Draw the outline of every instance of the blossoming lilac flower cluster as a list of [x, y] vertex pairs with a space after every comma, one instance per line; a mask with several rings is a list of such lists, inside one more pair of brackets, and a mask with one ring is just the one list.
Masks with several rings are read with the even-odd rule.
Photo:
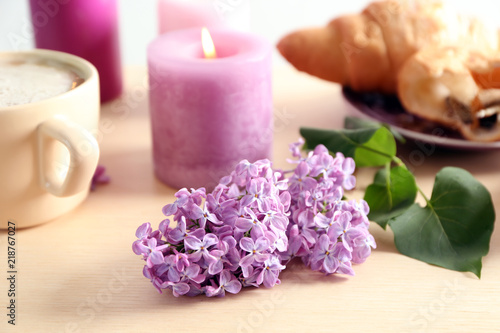
[[281, 173], [272, 171], [271, 163], [267, 160], [258, 161], [252, 164], [245, 160], [240, 162], [230, 176], [224, 177], [212, 193], [206, 194], [203, 188], [195, 190], [182, 189], [176, 193], [176, 201], [164, 207], [162, 212], [167, 216], [172, 216], [177, 225], [172, 229], [169, 218], [161, 222], [158, 230], [153, 231], [149, 223], [141, 224], [136, 233], [137, 239], [133, 245], [133, 251], [146, 261], [143, 272], [160, 292], [164, 289], [172, 289], [174, 296], [206, 294], [208, 296], [224, 296], [225, 292], [238, 293], [243, 286], [261, 286], [270, 287], [280, 283], [279, 274], [285, 267], [281, 263], [279, 253], [288, 250], [288, 239], [286, 233], [289, 221], [287, 214], [290, 203], [290, 196], [286, 190], [286, 182], [281, 180]]
[[223, 178], [212, 193], [206, 194], [205, 189], [182, 189], [175, 194], [176, 201], [163, 207], [163, 213], [167, 216], [173, 216], [176, 226], [170, 227], [170, 218], [161, 222], [158, 230], [153, 231], [149, 223], [142, 224], [136, 231], [137, 240], [133, 244], [133, 251], [147, 261], [142, 272], [161, 293], [163, 289], [172, 289], [174, 296], [189, 295], [225, 296], [225, 292], [237, 293], [245, 286], [260, 286], [271, 287], [280, 283], [279, 274], [293, 257], [301, 257], [304, 263], [313, 269], [328, 274], [339, 273], [353, 275], [352, 263], [363, 263], [377, 245], [368, 231], [369, 222], [367, 216], [369, 208], [365, 201], [356, 202], [343, 200], [344, 189], [349, 190], [355, 187], [354, 161], [338, 153], [333, 158], [324, 146], [320, 145], [305, 158], [301, 157], [300, 148], [304, 142], [300, 141], [290, 146], [297, 165], [288, 179], [283, 178], [283, 173], [274, 171], [268, 159], [250, 163], [245, 160], [240, 162], [229, 176]]
[[369, 221], [367, 217], [369, 210], [367, 203], [363, 199], [359, 202], [342, 200], [344, 191], [353, 189], [355, 185], [355, 179], [352, 174], [355, 167], [353, 159], [344, 157], [340, 152], [334, 158], [323, 145], [319, 145], [303, 159], [300, 153], [300, 147], [303, 141], [290, 145], [293, 156], [297, 158], [297, 166], [288, 181], [288, 190], [291, 196], [290, 212], [291, 216], [287, 234], [289, 241], [289, 246], [286, 252], [281, 255], [284, 264], [294, 257], [301, 257], [304, 263], [313, 269], [327, 274], [338, 273], [354, 275], [351, 263], [363, 263], [371, 252], [371, 248], [376, 246], [373, 236], [368, 231]]

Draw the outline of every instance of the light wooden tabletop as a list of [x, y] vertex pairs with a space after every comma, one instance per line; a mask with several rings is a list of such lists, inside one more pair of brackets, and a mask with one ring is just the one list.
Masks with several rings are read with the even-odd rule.
[[[112, 180], [110, 184], [98, 187], [81, 206], [72, 212], [49, 223], [17, 232], [17, 266], [16, 327], [7, 324], [7, 236], [5, 230], [0, 233], [0, 266], [3, 273], [0, 284], [1, 332], [177, 332], [429, 332], [500, 332], [500, 236], [497, 228], [493, 234], [489, 256], [484, 258], [481, 280], [470, 273], [460, 273], [429, 265], [401, 255], [396, 251], [390, 230], [386, 232], [373, 223], [370, 229], [379, 246], [364, 264], [355, 266], [356, 277], [326, 276], [303, 267], [300, 263], [290, 265], [280, 276], [282, 284], [271, 289], [249, 287], [239, 294], [210, 299], [203, 296], [175, 298], [169, 291], [160, 295], [142, 274], [143, 261], [130, 250], [136, 228], [146, 221], [156, 227], [163, 218], [161, 208], [172, 201], [175, 190], [162, 184], [153, 176], [148, 108], [147, 74], [144, 67], [126, 69], [126, 90], [122, 98], [103, 106], [99, 139], [102, 151], [101, 164], [105, 165]], [[274, 162], [276, 167], [287, 167], [288, 145], [299, 137], [298, 127], [340, 128], [345, 115], [354, 112], [341, 97], [339, 86], [285, 68], [276, 71], [274, 78], [275, 133]], [[430, 149], [411, 165], [421, 187], [430, 195], [435, 174], [441, 168], [448, 165], [463, 167], [468, 170], [490, 190], [497, 212], [500, 206], [500, 152], [444, 152]], [[363, 170], [357, 173], [359, 187], [350, 197], [361, 198], [374, 170]], [[408, 144], [400, 153], [407, 161], [412, 152], [423, 149]]]

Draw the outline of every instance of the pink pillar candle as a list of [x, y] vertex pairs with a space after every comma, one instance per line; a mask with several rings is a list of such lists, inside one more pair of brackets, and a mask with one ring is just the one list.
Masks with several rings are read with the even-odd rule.
[[30, 0], [31, 14], [35, 37], [36, 47], [55, 50], [70, 53], [81, 57], [94, 64], [100, 74], [101, 101], [105, 102], [119, 96], [122, 90], [122, 78], [119, 43], [117, 8], [117, 0]]
[[165, 183], [176, 188], [187, 187], [205, 187], [209, 190], [216, 185], [222, 176], [228, 175], [236, 164], [244, 158], [252, 162], [272, 156], [272, 123], [271, 46], [268, 42], [256, 36], [235, 31], [219, 30], [210, 30], [218, 57], [214, 59], [206, 59], [203, 54], [200, 29], [190, 29], [164, 34], [152, 42], [148, 48], [148, 65], [150, 85], [150, 105], [153, 140], [153, 152], [155, 172], [158, 178]]

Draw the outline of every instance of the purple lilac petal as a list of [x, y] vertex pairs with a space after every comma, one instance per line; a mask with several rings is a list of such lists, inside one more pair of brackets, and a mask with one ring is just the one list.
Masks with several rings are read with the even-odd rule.
[[222, 286], [226, 284], [227, 282], [231, 281], [231, 277], [232, 277], [230, 272], [226, 270], [223, 270], [220, 275], [219, 282], [220, 286]]
[[152, 231], [152, 229], [150, 223], [144, 223], [137, 229], [136, 233], [136, 237], [140, 239], [144, 238], [150, 235]]
[[255, 256], [252, 254], [248, 254], [240, 260], [239, 265], [242, 267], [246, 267], [252, 265], [255, 260]]
[[261, 252], [266, 250], [269, 248], [270, 244], [268, 239], [264, 237], [259, 237], [255, 243], [254, 251]]
[[240, 239], [240, 247], [244, 250], [248, 252], [252, 252], [254, 250], [255, 246], [253, 239], [247, 237]]
[[344, 179], [343, 183], [343, 187], [347, 190], [351, 190], [355, 188], [356, 184], [356, 178], [353, 176], [348, 176]]
[[236, 294], [240, 292], [242, 288], [242, 286], [240, 282], [237, 280], [235, 279], [231, 281], [224, 285], [224, 289], [228, 292], [234, 294]]
[[188, 284], [186, 283], [180, 282], [182, 283], [177, 283], [172, 285], [173, 295], [176, 297], [178, 297], [187, 293], [190, 291], [190, 288]]
[[221, 297], [225, 295], [224, 290], [223, 288], [216, 288], [211, 286], [207, 286], [206, 289], [206, 293], [207, 297]]
[[339, 266], [339, 262], [335, 257], [331, 255], [327, 255], [324, 259], [323, 263], [323, 267], [326, 273], [331, 274], [332, 274], [337, 270]]
[[178, 271], [183, 271], [185, 267], [189, 267], [190, 265], [189, 258], [188, 260], [188, 255], [184, 253], [180, 253], [176, 250], [174, 248], [174, 262]]
[[203, 239], [203, 245], [206, 249], [207, 248], [214, 245], [218, 243], [218, 238], [216, 235], [212, 234], [206, 234]]
[[138, 255], [146, 255], [149, 253], [149, 249], [146, 245], [143, 240], [138, 240], [134, 242], [132, 246], [133, 252]]
[[196, 251], [196, 252], [188, 254], [189, 260], [192, 262], [197, 262], [201, 260], [202, 256], [202, 252], [200, 251]]
[[159, 251], [152, 251], [149, 255], [148, 259], [148, 263], [150, 263], [153, 265], [158, 265], [163, 263], [164, 262], [164, 258], [163, 253], [162, 253]]
[[159, 225], [159, 230], [161, 234], [166, 236], [169, 230], [170, 220], [168, 219], [164, 219]]
[[187, 235], [186, 230], [186, 223], [185, 218], [183, 218], [178, 222], [177, 226], [173, 229], [169, 231], [167, 239], [174, 244], [176, 244], [182, 241], [186, 236]]
[[208, 269], [209, 274], [214, 275], [218, 274], [219, 273], [223, 270], [223, 264], [224, 264], [222, 260], [218, 260], [214, 262], [212, 262], [209, 266], [209, 271]]
[[184, 243], [186, 247], [187, 248], [193, 250], [200, 250], [203, 244], [201, 240], [192, 236], [189, 236], [184, 239]]

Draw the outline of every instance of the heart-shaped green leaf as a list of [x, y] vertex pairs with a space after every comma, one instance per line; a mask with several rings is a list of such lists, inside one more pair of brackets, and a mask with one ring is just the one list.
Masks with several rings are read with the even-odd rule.
[[392, 134], [396, 140], [402, 143], [406, 143], [406, 139], [398, 132], [389, 125], [387, 124], [367, 119], [355, 117], [346, 117], [344, 120], [344, 128], [347, 129], [375, 128], [386, 127]]
[[358, 167], [373, 166], [380, 166], [390, 162], [396, 154], [396, 143], [394, 137], [388, 129], [384, 127], [380, 127], [368, 141], [358, 146], [355, 153], [354, 159]]
[[388, 167], [380, 170], [376, 174], [373, 183], [367, 187], [364, 198], [367, 202], [370, 208], [370, 212], [368, 216], [370, 220], [375, 222], [385, 229], [387, 224], [390, 219], [403, 213], [411, 205], [415, 202], [417, 191], [417, 186], [413, 174], [404, 166], [397, 166], [390, 169]]
[[401, 253], [413, 258], [432, 264], [459, 271], [469, 271], [480, 277], [482, 264], [481, 259], [489, 252], [489, 243], [493, 229], [495, 218], [495, 213], [490, 194], [485, 187], [468, 172], [462, 169], [452, 167], [448, 167], [443, 169], [437, 174], [431, 198], [426, 207], [423, 208], [417, 204], [412, 205], [406, 212], [390, 220], [389, 224], [394, 233], [396, 247]]
[[347, 129], [351, 129], [372, 128], [378, 128], [382, 127], [382, 124], [378, 122], [367, 119], [355, 117], [346, 117], [344, 120], [344, 128]]
[[323, 144], [332, 152], [340, 152], [349, 157], [353, 157], [358, 167], [369, 166], [381, 166], [391, 161], [396, 152], [396, 144], [393, 136], [388, 129], [384, 127], [378, 128], [366, 128], [350, 130], [322, 130], [306, 128], [301, 128], [300, 133], [306, 139], [306, 148], [314, 148], [319, 144]]

